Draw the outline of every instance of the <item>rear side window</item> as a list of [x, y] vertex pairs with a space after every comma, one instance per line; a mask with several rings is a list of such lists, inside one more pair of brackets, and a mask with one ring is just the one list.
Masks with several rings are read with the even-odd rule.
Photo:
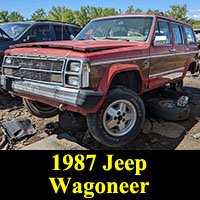
[[186, 34], [187, 40], [189, 45], [193, 45], [196, 44], [194, 34], [192, 28], [190, 27], [185, 26], [185, 28], [184, 26]]
[[172, 44], [171, 39], [171, 34], [169, 26], [169, 23], [167, 22], [162, 21], [158, 21], [156, 28], [155, 35], [156, 36], [166, 36], [167, 38], [167, 44]]
[[76, 36], [81, 30], [81, 28], [75, 27], [71, 27], [75, 35], [73, 36]]
[[56, 36], [56, 40], [69, 40], [70, 38], [70, 33], [68, 31], [66, 26], [54, 26], [54, 28]]
[[172, 24], [172, 27], [174, 36], [175, 44], [178, 45], [183, 45], [184, 43], [184, 37], [183, 33], [182, 26], [181, 26], [177, 24]]

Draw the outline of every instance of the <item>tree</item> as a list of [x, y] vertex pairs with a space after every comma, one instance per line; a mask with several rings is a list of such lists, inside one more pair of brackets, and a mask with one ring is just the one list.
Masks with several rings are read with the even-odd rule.
[[129, 6], [128, 5], [128, 9], [124, 12], [127, 14], [132, 14], [134, 12], [133, 5]]
[[47, 15], [43, 8], [39, 8], [41, 9], [37, 9], [31, 16], [32, 21], [33, 20], [42, 19], [46, 19], [47, 17]]
[[19, 21], [23, 21], [24, 19], [25, 18], [21, 15], [20, 14], [20, 13], [14, 11], [10, 13], [9, 18], [9, 22]]
[[7, 22], [9, 21], [9, 18], [8, 11], [3, 10], [3, 11], [0, 12], [0, 23]]
[[133, 5], [132, 5], [130, 6], [129, 6], [127, 10], [124, 12], [127, 14], [140, 13], [144, 12], [143, 11], [143, 10], [139, 8], [135, 9], [134, 10]]
[[170, 6], [171, 10], [166, 11], [165, 14], [166, 16], [176, 19], [184, 21], [187, 21], [188, 17], [187, 16], [187, 10], [188, 12], [187, 7], [187, 6], [185, 3], [183, 6], [177, 5], [172, 5]]
[[72, 23], [76, 23], [73, 11], [71, 9], [65, 8], [64, 12], [63, 13], [63, 19], [65, 22]]
[[144, 11], [142, 9], [138, 8], [133, 12], [136, 13], [142, 13]]
[[65, 9], [64, 5], [63, 7], [59, 6], [55, 7], [54, 5], [52, 8], [52, 10], [50, 10], [48, 14], [48, 18], [52, 20], [61, 21], [63, 20], [63, 14], [65, 10]]
[[85, 6], [80, 8], [80, 11], [74, 11], [73, 13], [75, 18], [75, 22], [83, 27], [89, 23], [92, 19], [100, 17], [107, 16], [115, 15], [119, 14], [120, 10], [119, 11], [119, 12], [113, 8], [109, 8], [95, 7]]
[[119, 14], [117, 10], [114, 9], [116, 8], [104, 8], [103, 11], [103, 16], [107, 16], [118, 15]]
[[62, 7], [60, 6], [55, 7], [55, 6], [51, 8], [53, 9], [49, 11], [48, 15], [48, 19], [58, 21], [62, 21], [72, 23], [76, 22], [75, 21], [74, 13], [71, 9], [65, 8], [63, 5]]
[[85, 7], [81, 7], [80, 10], [81, 11], [74, 11], [74, 15], [76, 23], [82, 26], [83, 27], [88, 24], [91, 19], [89, 16], [90, 14], [90, 7], [88, 6], [83, 6]]
[[156, 9], [154, 10], [148, 9], [146, 13], [149, 14], [160, 14], [162, 12], [160, 10]]

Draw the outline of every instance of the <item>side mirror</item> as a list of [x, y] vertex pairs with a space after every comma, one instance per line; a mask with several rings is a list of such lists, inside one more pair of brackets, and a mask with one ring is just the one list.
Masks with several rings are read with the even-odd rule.
[[70, 34], [70, 40], [73, 40], [75, 38], [73, 34]]
[[162, 46], [167, 44], [167, 37], [165, 36], [155, 36], [153, 43], [154, 46]]
[[33, 35], [29, 35], [22, 41], [24, 42], [28, 42], [26, 43], [33, 42], [37, 42], [37, 40], [35, 36]]

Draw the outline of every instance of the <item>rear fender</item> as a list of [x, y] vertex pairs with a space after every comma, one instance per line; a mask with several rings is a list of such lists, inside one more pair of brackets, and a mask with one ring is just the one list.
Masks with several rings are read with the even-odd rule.
[[[192, 57], [192, 58], [187, 59], [187, 61], [186, 61], [184, 70], [183, 77], [184, 78], [186, 74], [189, 69], [191, 63], [195, 63], [198, 64], [197, 63], [196, 59]], [[197, 67], [197, 65], [195, 66]]]

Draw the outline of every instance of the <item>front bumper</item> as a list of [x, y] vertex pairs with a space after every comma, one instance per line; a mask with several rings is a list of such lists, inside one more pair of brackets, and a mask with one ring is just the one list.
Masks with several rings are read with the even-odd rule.
[[62, 104], [70, 105], [81, 108], [82, 109], [91, 109], [97, 105], [101, 99], [104, 93], [100, 92], [96, 92], [92, 90], [78, 89], [70, 88], [66, 88], [61, 86], [57, 86], [53, 85], [34, 82], [9, 78], [1, 74], [0, 78], [0, 82], [3, 88], [3, 89], [8, 90], [12, 92], [28, 94], [34, 96], [49, 99], [58, 102]]

